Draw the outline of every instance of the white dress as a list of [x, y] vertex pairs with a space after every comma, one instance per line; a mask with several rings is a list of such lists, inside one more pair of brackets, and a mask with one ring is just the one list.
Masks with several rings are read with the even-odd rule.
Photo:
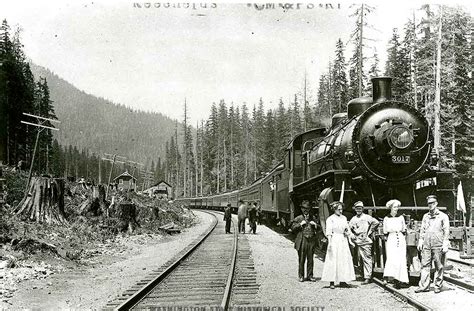
[[355, 279], [355, 276], [352, 258], [350, 251], [347, 237], [343, 233], [349, 230], [347, 219], [345, 216], [333, 214], [326, 219], [326, 235], [331, 237], [331, 242], [326, 253], [321, 280], [323, 281], [336, 282], [347, 282]]
[[404, 235], [402, 232], [406, 232], [406, 224], [403, 216], [393, 217], [388, 216], [384, 218], [383, 227], [384, 234], [388, 234], [388, 238], [385, 244], [386, 250], [386, 257], [387, 257], [384, 270], [384, 277], [392, 277], [401, 282], [408, 283], [409, 279], [408, 278], [406, 254], [406, 240]]

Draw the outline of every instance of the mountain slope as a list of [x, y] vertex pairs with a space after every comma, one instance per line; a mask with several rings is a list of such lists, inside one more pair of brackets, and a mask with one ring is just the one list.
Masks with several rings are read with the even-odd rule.
[[74, 145], [80, 149], [87, 148], [92, 152], [99, 153], [115, 153], [125, 156], [130, 160], [146, 163], [152, 159], [156, 162], [158, 157], [165, 158], [165, 143], [174, 134], [175, 126], [175, 121], [159, 113], [152, 113], [134, 110], [91, 95], [79, 90], [71, 84], [45, 68], [31, 64], [31, 70], [37, 80], [40, 76], [46, 78], [50, 91], [50, 97], [53, 102], [56, 115], [61, 122], [57, 127], [61, 130], [54, 135], [62, 146]]

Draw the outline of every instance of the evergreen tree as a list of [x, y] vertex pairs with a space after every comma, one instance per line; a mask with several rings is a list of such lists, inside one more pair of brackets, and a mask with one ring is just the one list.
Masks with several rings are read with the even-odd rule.
[[272, 111], [268, 110], [266, 117], [264, 132], [265, 130], [264, 158], [264, 172], [268, 172], [278, 161], [278, 156], [279, 156], [277, 143], [277, 139], [276, 135], [274, 117]]
[[246, 185], [250, 184], [253, 180], [253, 173], [254, 171], [252, 167], [252, 151], [250, 147], [253, 143], [253, 139], [251, 131], [252, 131], [252, 125], [249, 116], [247, 107], [245, 103], [242, 106], [241, 118], [242, 134], [241, 149], [243, 152], [243, 158], [242, 156], [243, 164], [243, 180], [244, 180], [243, 184]]
[[385, 75], [392, 77], [392, 95], [394, 99], [401, 101], [405, 101], [405, 95], [409, 93], [410, 77], [410, 68], [409, 63], [407, 58], [407, 54], [406, 50], [402, 48], [399, 37], [397, 28], [394, 28], [392, 37], [389, 42], [389, 47], [387, 53], [388, 57], [386, 65]]
[[300, 109], [300, 105], [298, 101], [297, 95], [295, 93], [294, 98], [294, 100], [292, 104], [289, 108], [290, 120], [290, 130], [291, 136], [292, 138], [299, 134], [303, 132], [303, 126], [302, 122]]
[[401, 43], [401, 49], [403, 57], [402, 67], [403, 77], [406, 81], [406, 93], [402, 95], [404, 100], [418, 109], [418, 105], [416, 99], [416, 70], [417, 72], [415, 55], [416, 53], [416, 27], [414, 17], [407, 21], [404, 27], [404, 32], [405, 34], [402, 42]]
[[365, 83], [367, 78], [364, 69], [364, 64], [366, 60], [364, 56], [364, 48], [366, 47], [364, 34], [368, 27], [367, 16], [375, 9], [365, 4], [361, 4], [360, 6], [357, 6], [355, 12], [350, 16], [356, 17], [356, 27], [351, 36], [351, 39], [354, 44], [354, 50], [353, 55], [350, 60], [349, 79], [349, 97], [351, 98], [362, 97]]
[[276, 134], [276, 138], [277, 142], [276, 147], [278, 151], [278, 155], [282, 156], [287, 145], [291, 139], [291, 133], [289, 124], [290, 122], [289, 117], [284, 106], [283, 100], [280, 97], [280, 99], [276, 113], [275, 120], [276, 125], [277, 125], [275, 130]]
[[[368, 78], [371, 79], [380, 76], [379, 64], [379, 60], [378, 55], [376, 48], [374, 48], [373, 51], [373, 55], [371, 59], [372, 60], [368, 73]], [[368, 83], [366, 86], [365, 93], [368, 94], [372, 94], [372, 83]]]
[[334, 62], [332, 70], [332, 79], [333, 83], [334, 95], [334, 107], [333, 109], [334, 113], [345, 112], [347, 108], [346, 106], [348, 101], [348, 87], [346, 73], [346, 64], [344, 54], [344, 47], [343, 43], [341, 39], [339, 39], [336, 44], [336, 53]]

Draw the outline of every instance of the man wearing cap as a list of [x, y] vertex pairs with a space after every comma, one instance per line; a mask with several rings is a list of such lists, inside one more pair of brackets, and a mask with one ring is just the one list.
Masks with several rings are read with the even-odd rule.
[[418, 245], [418, 249], [422, 254], [422, 268], [420, 277], [419, 286], [414, 292], [422, 292], [429, 291], [431, 281], [430, 276], [431, 263], [434, 261], [436, 271], [434, 277], [435, 293], [439, 293], [441, 290], [443, 281], [444, 257], [449, 247], [449, 220], [448, 216], [437, 208], [438, 203], [435, 195], [429, 195], [427, 199], [429, 210], [430, 211], [423, 216], [420, 232], [420, 236]]
[[307, 262], [306, 276], [306, 280], [313, 282], [317, 280], [313, 276], [313, 262], [314, 250], [316, 242], [316, 229], [317, 225], [314, 215], [310, 215], [310, 205], [308, 200], [303, 200], [301, 207], [302, 214], [294, 218], [291, 228], [293, 232], [297, 233], [294, 246], [298, 253], [299, 266], [298, 274], [300, 283], [305, 280], [304, 276], [305, 268], [305, 262]]
[[358, 249], [359, 261], [362, 261], [363, 267], [363, 275], [364, 279], [363, 284], [367, 284], [371, 281], [373, 267], [372, 252], [372, 241], [370, 236], [379, 225], [378, 221], [370, 215], [363, 213], [364, 206], [362, 201], [358, 201], [354, 203], [353, 208], [357, 214], [349, 221], [349, 227], [352, 233], [352, 240]]
[[231, 205], [232, 204], [228, 203], [224, 210], [224, 221], [226, 221], [225, 229], [225, 233], [231, 233], [230, 230], [231, 220], [232, 216], [231, 211]]

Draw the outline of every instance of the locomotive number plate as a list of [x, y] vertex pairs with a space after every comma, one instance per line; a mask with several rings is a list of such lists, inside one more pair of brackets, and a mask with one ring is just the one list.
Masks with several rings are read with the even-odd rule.
[[410, 155], [395, 155], [393, 156], [392, 157], [392, 163], [410, 163]]

